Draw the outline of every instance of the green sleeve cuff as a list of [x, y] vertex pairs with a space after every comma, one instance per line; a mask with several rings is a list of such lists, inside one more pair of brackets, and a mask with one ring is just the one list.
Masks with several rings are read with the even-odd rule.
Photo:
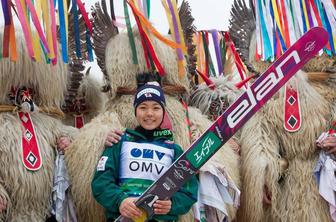
[[120, 196], [117, 201], [116, 203], [118, 208], [118, 210], [121, 204], [124, 199], [128, 198], [128, 195], [126, 193], [122, 192], [120, 195]]

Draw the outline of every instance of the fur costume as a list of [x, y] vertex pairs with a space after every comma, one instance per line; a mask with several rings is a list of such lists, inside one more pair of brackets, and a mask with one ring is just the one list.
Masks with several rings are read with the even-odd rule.
[[225, 76], [213, 77], [209, 78], [215, 89], [212, 89], [204, 82], [196, 86], [194, 90], [192, 90], [190, 101], [190, 104], [200, 109], [202, 113], [208, 115], [208, 118], [214, 120], [225, 111], [234, 100], [240, 95], [240, 91], [237, 88], [233, 83], [231, 76], [224, 77]]
[[65, 115], [63, 122], [65, 125], [75, 126], [76, 116], [83, 117], [84, 123], [85, 124], [89, 122], [103, 110], [106, 99], [106, 97], [101, 91], [103, 86], [89, 73], [91, 69], [88, 69], [82, 80], [78, 83], [79, 85], [78, 91], [75, 98], [66, 98], [70, 100], [63, 108]]
[[[137, 123], [134, 114], [133, 101], [136, 85], [137, 74], [149, 71], [146, 67], [138, 31], [133, 32], [139, 64], [136, 65], [132, 63], [132, 55], [127, 34], [123, 33], [116, 35], [116, 31], [112, 29], [110, 37], [105, 36], [100, 38], [108, 41], [106, 46], [96, 46], [96, 49], [106, 49], [106, 51], [95, 51], [98, 57], [98, 61], [105, 75], [105, 79], [109, 93], [109, 100], [106, 106], [106, 111], [95, 118], [89, 124], [85, 125], [77, 139], [73, 142], [72, 147], [66, 154], [69, 173], [70, 174], [73, 186], [72, 192], [77, 210], [77, 214], [80, 221], [104, 221], [104, 216], [102, 207], [97, 204], [93, 198], [90, 185], [96, 165], [103, 149], [107, 130], [113, 128], [117, 129], [130, 128], [134, 128]], [[187, 78], [179, 79], [176, 60], [176, 54], [174, 50], [161, 43], [157, 39], [151, 38], [156, 54], [165, 70], [166, 74], [162, 80], [166, 99], [166, 109], [172, 123], [175, 141], [184, 148], [188, 148], [191, 142], [188, 136], [189, 131], [185, 119], [185, 111], [182, 105], [178, 100], [180, 95], [188, 90], [189, 86], [189, 82]], [[223, 148], [219, 154], [224, 157], [218, 157], [218, 160], [227, 160], [224, 167], [222, 162], [214, 160], [214, 164], [226, 169], [235, 180], [239, 180], [237, 164], [237, 158], [230, 148]], [[194, 136], [197, 136], [209, 126], [210, 121], [198, 111], [195, 109], [190, 109], [190, 121], [195, 125]], [[106, 22], [108, 20], [96, 5], [95, 17], [103, 19], [94, 20], [98, 27], [98, 22]], [[189, 215], [181, 217], [180, 221], [195, 221], [190, 213]], [[230, 217], [234, 219], [235, 215], [234, 210], [230, 211]], [[98, 30], [98, 33], [103, 33], [107, 31]], [[102, 44], [102, 39], [95, 44]], [[113, 26], [107, 26], [108, 29]]]
[[[241, 207], [239, 211], [238, 221], [249, 221], [253, 222], [266, 221], [309, 221], [313, 222], [324, 221], [331, 221], [328, 205], [319, 194], [317, 184], [313, 175], [313, 171], [320, 152], [316, 149], [315, 141], [322, 132], [327, 130], [330, 125], [330, 121], [335, 118], [333, 108], [336, 96], [335, 87], [335, 74], [312, 74], [307, 71], [322, 72], [327, 70], [329, 65], [333, 65], [332, 59], [324, 57], [314, 59], [304, 67], [305, 71], [300, 71], [288, 82], [292, 86], [298, 85], [301, 114], [301, 126], [297, 132], [289, 132], [284, 129], [284, 86], [243, 128], [241, 134], [241, 155], [242, 192]], [[254, 55], [255, 41], [253, 30], [255, 28], [248, 18], [254, 18], [251, 10], [247, 8], [245, 4], [240, 1], [235, 1], [232, 24], [231, 29], [231, 35], [244, 60], [256, 70], [262, 72], [267, 68], [268, 64], [262, 62], [256, 63], [248, 59], [250, 55]], [[263, 204], [263, 193], [271, 193], [271, 205]], [[250, 41], [252, 50], [248, 50], [246, 43], [242, 39]], [[325, 82], [320, 79], [326, 76]]]
[[[7, 208], [0, 215], [0, 221], [23, 222], [32, 222], [30, 221], [43, 222], [50, 215], [51, 203], [51, 195], [53, 184], [53, 174], [55, 157], [56, 141], [61, 136], [74, 135], [77, 131], [71, 127], [64, 126], [59, 119], [63, 114], [60, 109], [61, 102], [63, 101], [63, 94], [66, 88], [66, 66], [59, 62], [55, 66], [41, 62], [33, 62], [28, 55], [23, 34], [17, 32], [16, 36], [18, 57], [16, 63], [6, 59], [0, 59], [0, 102], [0, 133], [1, 137], [0, 152], [0, 198], [6, 200], [7, 204]], [[10, 88], [24, 86], [33, 90], [34, 112], [29, 113], [34, 126], [36, 139], [39, 146], [42, 163], [41, 168], [35, 171], [31, 171], [26, 169], [22, 161], [22, 153], [21, 140], [24, 133], [22, 124], [18, 116], [19, 107], [13, 106], [8, 96], [12, 89]], [[0, 36], [0, 41], [3, 41], [3, 32]]]

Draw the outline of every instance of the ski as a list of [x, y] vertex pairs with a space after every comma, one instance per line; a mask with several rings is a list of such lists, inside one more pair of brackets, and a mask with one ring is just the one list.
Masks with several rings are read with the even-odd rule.
[[[307, 62], [319, 52], [328, 43], [328, 34], [322, 27], [316, 27], [311, 29], [307, 32], [299, 39], [261, 75], [256, 80], [222, 115], [218, 117], [216, 121], [171, 165], [166, 172], [143, 193], [135, 203], [141, 209], [146, 212], [147, 218], [141, 221], [146, 221], [151, 218], [154, 214], [152, 206], [157, 199], [168, 200], [181, 186], [205, 164], [207, 160], [241, 128], [289, 79]], [[132, 220], [121, 216], [114, 221], [121, 222], [132, 221]]]

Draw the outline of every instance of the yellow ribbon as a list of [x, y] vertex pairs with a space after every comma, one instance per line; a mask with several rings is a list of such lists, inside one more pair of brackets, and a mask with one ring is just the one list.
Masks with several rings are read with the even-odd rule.
[[48, 55], [49, 58], [51, 59], [55, 58], [53, 43], [52, 37], [51, 26], [49, 19], [49, 12], [50, 10], [48, 6], [48, 1], [44, 0], [43, 0], [39, 3], [41, 3], [41, 7], [42, 15], [44, 22], [44, 27], [46, 31], [46, 35], [49, 49], [50, 49], [50, 51]]
[[[309, 19], [308, 21], [307, 7], [305, 3], [305, 1], [301, 1], [302, 3], [303, 11], [306, 22], [307, 28], [308, 31], [310, 28]], [[309, 8], [309, 5], [308, 6]]]
[[277, 6], [277, 4], [275, 0], [272, 0], [272, 6], [274, 14], [275, 19], [280, 31], [280, 33], [283, 38], [284, 39], [285, 39], [284, 32], [283, 34], [283, 29], [280, 19], [279, 12]]
[[[36, 60], [37, 62], [41, 61], [41, 48], [39, 39], [40, 39], [38, 34], [36, 31], [33, 35], [34, 47], [36, 50]], [[42, 13], [41, 4], [40, 0], [35, 0], [35, 4], [36, 12], [37, 16], [40, 21], [44, 21], [42, 20]]]

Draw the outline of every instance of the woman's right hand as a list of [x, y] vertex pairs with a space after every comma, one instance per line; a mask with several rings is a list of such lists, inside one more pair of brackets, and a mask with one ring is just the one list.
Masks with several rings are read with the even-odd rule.
[[121, 136], [125, 133], [124, 132], [120, 130], [119, 130], [114, 129], [110, 130], [107, 134], [105, 142], [106, 147], [107, 146], [112, 146], [112, 145], [117, 143], [121, 140]]
[[0, 196], [0, 213], [2, 213], [5, 209], [6, 211], [7, 206], [7, 202], [4, 198], [3, 200]]
[[124, 217], [131, 218], [137, 218], [141, 216], [142, 214], [141, 210], [137, 207], [136, 208], [135, 201], [138, 199], [136, 198], [132, 198], [131, 197], [124, 199], [121, 203], [119, 209], [120, 214]]

